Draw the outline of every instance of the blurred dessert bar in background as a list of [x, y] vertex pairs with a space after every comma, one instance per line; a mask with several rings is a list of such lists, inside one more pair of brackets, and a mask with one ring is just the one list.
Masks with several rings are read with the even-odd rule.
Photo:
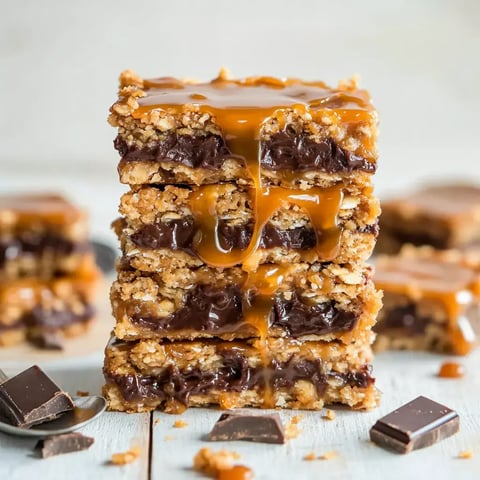
[[341, 403], [357, 408], [372, 408], [379, 399], [371, 372], [373, 329], [380, 302], [367, 261], [376, 243], [379, 203], [373, 192], [372, 177], [376, 169], [377, 115], [368, 94], [351, 80], [331, 89], [325, 83], [257, 76], [235, 81], [224, 74], [206, 84], [168, 78], [145, 80], [129, 70], [120, 76], [119, 100], [111, 107], [109, 122], [119, 130], [114, 144], [121, 157], [118, 169], [121, 182], [131, 186], [119, 202], [121, 218], [113, 223], [124, 255], [117, 265], [118, 276], [111, 289], [112, 309], [116, 320], [115, 335], [107, 346], [104, 370], [106, 382], [104, 392], [113, 410], [144, 411], [157, 408], [176, 413], [187, 407], [214, 404], [227, 408], [250, 406], [319, 409], [326, 403]]
[[10, 345], [29, 339], [42, 346], [59, 348], [62, 336], [73, 336], [84, 332], [94, 315], [94, 294], [99, 275], [88, 239], [87, 215], [61, 196], [54, 194], [13, 194], [0, 196], [0, 345]]
[[463, 252], [450, 250], [439, 251], [428, 247], [417, 248], [405, 246], [399, 255], [382, 255], [377, 258], [374, 278], [376, 286], [384, 292], [383, 307], [379, 314], [375, 329], [377, 336], [375, 347], [377, 351], [388, 349], [428, 350], [465, 355], [478, 346], [480, 333], [480, 262], [474, 260]]
[[375, 253], [397, 253], [404, 244], [410, 244], [418, 246], [427, 245], [440, 249], [480, 250], [480, 187], [469, 184], [450, 184], [449, 183], [428, 186], [395, 199], [382, 201], [382, 214], [380, 218], [380, 233]]

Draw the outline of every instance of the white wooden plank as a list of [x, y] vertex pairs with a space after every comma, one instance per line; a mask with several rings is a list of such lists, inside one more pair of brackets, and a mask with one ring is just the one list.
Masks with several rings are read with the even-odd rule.
[[[330, 480], [343, 479], [374, 480], [415, 478], [419, 473], [433, 475], [436, 480], [459, 478], [467, 480], [479, 479], [480, 465], [480, 410], [477, 404], [480, 397], [480, 378], [478, 371], [480, 352], [476, 352], [467, 359], [456, 359], [465, 364], [468, 372], [466, 378], [453, 380], [439, 379], [434, 375], [445, 356], [398, 352], [379, 355], [376, 362], [376, 374], [379, 388], [383, 391], [382, 405], [372, 412], [353, 412], [337, 408], [337, 418], [332, 421], [323, 420], [318, 412], [300, 412], [305, 415], [299, 426], [303, 431], [298, 438], [291, 440], [284, 446], [276, 446], [243, 442], [220, 442], [210, 443], [202, 440], [212, 427], [221, 412], [209, 410], [189, 410], [180, 417], [189, 425], [182, 429], [173, 428], [174, 421], [179, 417], [158, 413], [154, 413], [152, 453], [152, 479], [185, 480], [199, 478], [191, 469], [193, 456], [202, 447], [207, 446], [214, 449], [224, 448], [234, 450], [242, 455], [241, 462], [253, 468], [256, 480], [279, 479], [308, 479], [326, 477]], [[421, 394], [428, 396], [457, 410], [461, 417], [462, 427], [460, 433], [434, 446], [405, 455], [394, 454], [383, 450], [369, 442], [368, 430], [378, 418]], [[331, 450], [336, 451], [339, 455], [337, 459], [309, 462], [301, 459], [312, 450], [319, 454]], [[474, 457], [468, 460], [461, 460], [456, 457], [461, 450], [474, 450]], [[282, 418], [287, 422], [296, 412], [280, 411]]]

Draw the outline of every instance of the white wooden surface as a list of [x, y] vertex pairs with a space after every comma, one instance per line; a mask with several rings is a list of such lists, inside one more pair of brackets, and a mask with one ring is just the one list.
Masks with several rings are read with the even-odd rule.
[[[189, 410], [180, 416], [189, 424], [184, 428], [174, 428], [173, 423], [179, 417], [160, 413], [131, 415], [111, 412], [105, 414], [97, 421], [83, 429], [83, 434], [95, 436], [95, 443], [90, 450], [43, 460], [33, 457], [34, 441], [0, 434], [0, 479], [17, 480], [30, 479], [53, 480], [63, 478], [71, 480], [96, 479], [188, 480], [200, 477], [191, 470], [193, 455], [203, 446], [232, 449], [241, 454], [241, 463], [253, 468], [256, 480], [310, 479], [314, 478], [371, 480], [396, 479], [403, 480], [430, 473], [436, 480], [463, 479], [478, 479], [480, 474], [480, 373], [478, 368], [480, 357], [480, 350], [468, 358], [459, 360], [467, 368], [467, 375], [462, 379], [449, 380], [436, 378], [435, 373], [445, 357], [439, 355], [399, 352], [379, 355], [376, 360], [375, 371], [379, 387], [383, 392], [382, 404], [377, 410], [369, 412], [353, 412], [341, 409], [336, 409], [337, 417], [332, 421], [324, 420], [320, 412], [279, 412], [286, 423], [293, 414], [304, 414], [299, 426], [302, 431], [298, 437], [281, 446], [241, 442], [210, 443], [203, 440], [220, 414], [218, 410]], [[389, 453], [368, 442], [368, 431], [376, 419], [421, 394], [428, 396], [457, 410], [461, 417], [461, 431], [456, 435], [430, 448], [414, 452], [406, 456]], [[34, 362], [39, 362], [65, 389], [74, 393], [78, 390], [86, 390], [92, 393], [100, 393], [101, 381], [102, 348], [85, 356], [71, 356], [65, 360], [56, 353], [50, 357], [23, 352], [23, 357], [8, 358], [3, 350], [0, 365], [11, 375]], [[139, 461], [123, 467], [107, 465], [112, 453], [125, 451], [133, 446], [139, 447], [142, 453]], [[310, 451], [320, 454], [332, 450], [338, 452], [338, 457], [332, 460], [307, 462], [302, 459]], [[461, 450], [473, 450], [473, 458], [466, 460], [456, 458]], [[103, 345], [105, 338], [101, 338], [91, 342]], [[105, 317], [101, 321], [109, 324], [111, 318]]]

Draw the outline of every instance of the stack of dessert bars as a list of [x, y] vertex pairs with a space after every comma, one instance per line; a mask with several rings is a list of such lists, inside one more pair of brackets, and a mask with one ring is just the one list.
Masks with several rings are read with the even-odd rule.
[[113, 411], [148, 411], [158, 408], [175, 414], [190, 406], [218, 405], [223, 408], [245, 407], [319, 409], [325, 404], [341, 403], [356, 408], [373, 408], [379, 399], [371, 372], [372, 329], [381, 303], [371, 279], [372, 271], [366, 262], [376, 242], [379, 205], [373, 193], [372, 176], [376, 168], [377, 115], [366, 91], [358, 89], [355, 81], [342, 82], [336, 89], [321, 83], [259, 76], [234, 81], [223, 72], [209, 83], [198, 83], [169, 78], [143, 79], [130, 70], [121, 74], [118, 100], [111, 106], [109, 122], [119, 130], [114, 144], [120, 155], [119, 180], [131, 187], [120, 200], [121, 218], [113, 223], [124, 253], [117, 266], [118, 276], [110, 291], [115, 324], [114, 335], [106, 347], [104, 392]]
[[16, 194], [0, 196], [0, 346], [8, 346], [29, 340], [41, 347], [58, 349], [62, 348], [63, 337], [75, 336], [85, 332], [94, 316], [94, 297], [99, 275], [88, 238], [88, 220], [86, 214], [60, 195], [47, 193], [43, 194]]

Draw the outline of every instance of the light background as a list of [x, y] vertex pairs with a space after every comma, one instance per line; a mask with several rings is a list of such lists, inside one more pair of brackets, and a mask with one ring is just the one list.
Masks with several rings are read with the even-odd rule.
[[480, 123], [480, 2], [475, 0], [335, 1], [280, 0], [124, 1], [0, 0], [0, 187], [1, 191], [54, 188], [64, 192], [92, 211], [94, 234], [113, 240], [107, 225], [115, 216], [119, 197], [124, 188], [118, 184], [116, 173], [117, 155], [112, 146], [115, 131], [106, 124], [107, 109], [115, 98], [118, 74], [125, 68], [135, 69], [143, 76], [183, 76], [205, 79], [215, 76], [220, 66], [225, 65], [237, 76], [260, 74], [322, 79], [332, 83], [356, 73], [360, 74], [362, 85], [370, 90], [381, 116], [380, 161], [376, 180], [377, 190], [382, 197], [411, 187], [419, 182], [440, 178], [480, 180], [478, 140]]

